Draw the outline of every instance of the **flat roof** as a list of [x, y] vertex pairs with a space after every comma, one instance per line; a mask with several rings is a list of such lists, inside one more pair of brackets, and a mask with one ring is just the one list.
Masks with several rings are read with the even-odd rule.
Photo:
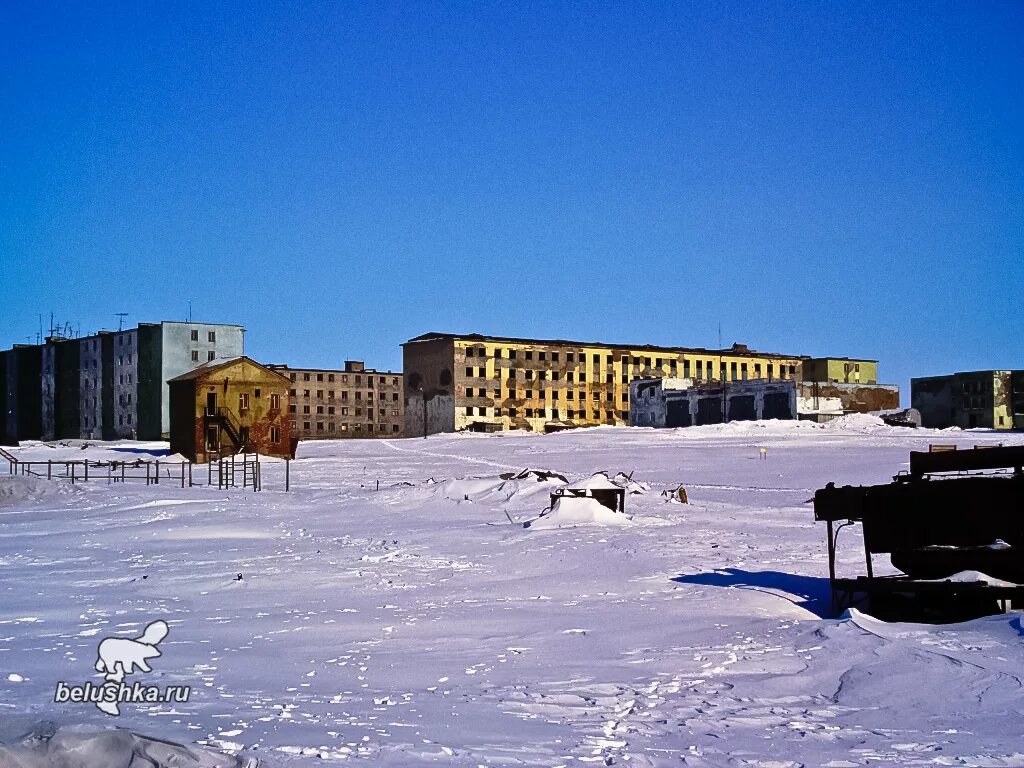
[[358, 375], [363, 373], [384, 374], [402, 375], [402, 371], [395, 371], [370, 368], [364, 368], [357, 371], [351, 371], [343, 369], [308, 367], [294, 367], [287, 364], [272, 364], [266, 364], [266, 367], [277, 370], [285, 370], [297, 372], [318, 372], [348, 374]]
[[1024, 369], [1014, 369], [1006, 368], [1004, 369], [984, 369], [968, 371], [958, 371], [946, 374], [940, 374], [918, 377], [912, 377], [911, 381], [919, 381], [923, 380], [951, 378], [957, 376], [961, 376], [982, 375], [1000, 373], [1024, 374]]
[[835, 360], [839, 361], [862, 362], [878, 363], [878, 360], [866, 358], [855, 358], [847, 356], [812, 356], [807, 359], [811, 362], [822, 360]]
[[740, 357], [767, 357], [798, 360], [808, 359], [807, 355], [789, 355], [780, 353], [762, 352], [750, 349], [743, 345], [718, 350], [699, 347], [690, 347], [682, 346], [674, 347], [644, 344], [618, 344], [561, 339], [544, 339], [497, 336], [478, 334], [461, 334], [437, 332], [430, 332], [413, 338], [402, 344], [404, 346], [420, 342], [449, 339], [478, 342], [490, 342], [543, 345], [563, 345], [658, 352], [681, 352], [724, 356], [728, 355]]

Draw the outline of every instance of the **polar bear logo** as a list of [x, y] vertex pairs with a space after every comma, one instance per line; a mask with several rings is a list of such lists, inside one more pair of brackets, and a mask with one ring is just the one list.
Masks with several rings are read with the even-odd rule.
[[136, 639], [109, 637], [101, 641], [98, 648], [98, 657], [95, 667], [95, 671], [103, 673], [107, 682], [121, 683], [127, 675], [131, 674], [137, 669], [147, 673], [153, 671], [146, 660], [158, 657], [162, 654], [157, 646], [167, 635], [169, 630], [168, 625], [162, 620], [156, 620], [147, 625], [142, 635]]

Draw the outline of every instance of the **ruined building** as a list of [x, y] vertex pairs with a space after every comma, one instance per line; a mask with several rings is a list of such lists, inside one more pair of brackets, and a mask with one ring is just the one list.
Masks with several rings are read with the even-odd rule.
[[466, 429], [491, 431], [515, 428], [545, 431], [582, 426], [630, 424], [630, 382], [643, 378], [677, 377], [713, 381], [741, 381], [753, 379], [797, 381], [803, 357], [756, 352], [741, 344], [720, 350], [517, 338], [464, 334], [428, 333], [403, 343], [403, 366], [405, 374], [405, 433], [407, 437]]
[[986, 370], [984, 371], [960, 372], [949, 375], [917, 378], [911, 379], [911, 406], [921, 413], [922, 426], [936, 428], [958, 427], [963, 428], [984, 428], [1001, 430], [1024, 429], [1024, 370]]
[[342, 369], [295, 368], [285, 365], [273, 365], [267, 366], [290, 379], [289, 412], [292, 434], [303, 439], [328, 439], [382, 437], [402, 437], [404, 429], [403, 377], [400, 372], [366, 369], [362, 361], [346, 360]]
[[194, 462], [204, 462], [243, 451], [288, 458], [293, 451], [290, 423], [287, 413], [289, 381], [286, 377], [244, 356], [225, 359], [216, 359], [171, 379], [169, 385], [170, 446], [172, 453], [177, 453]]

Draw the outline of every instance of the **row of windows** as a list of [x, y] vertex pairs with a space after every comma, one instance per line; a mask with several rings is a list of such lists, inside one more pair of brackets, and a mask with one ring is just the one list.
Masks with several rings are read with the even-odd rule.
[[[87, 358], [83, 362], [82, 369], [96, 369], [100, 367], [98, 358]], [[127, 356], [127, 364], [131, 365], [133, 361], [133, 356], [129, 354], [126, 356], [122, 355], [117, 358], [117, 365], [121, 366], [125, 365], [125, 360]]]
[[[345, 401], [349, 400], [349, 391], [342, 390], [340, 393], [340, 400]], [[332, 390], [327, 390], [326, 393], [328, 401], [335, 399], [336, 392]], [[325, 390], [316, 390], [315, 397], [320, 400], [324, 399]], [[302, 390], [302, 397], [308, 400], [311, 396], [311, 390]], [[362, 400], [362, 391], [354, 391], [354, 399], [358, 401]], [[369, 390], [366, 394], [366, 400], [371, 402], [374, 398], [374, 392]], [[392, 392], [391, 397], [392, 401], [399, 401], [399, 394], [396, 392]], [[297, 398], [297, 390], [291, 389], [289, 392], [291, 398]], [[387, 393], [381, 393], [379, 400], [384, 402], [387, 398]]]
[[[216, 343], [216, 331], [209, 331], [207, 334], [207, 339], [209, 343]], [[199, 331], [194, 329], [195, 330], [191, 330], [191, 340], [195, 342], [199, 342]]]
[[[665, 364], [677, 369], [679, 362], [676, 358], [645, 357], [621, 355], [619, 359], [622, 366], [629, 365], [662, 368]], [[524, 360], [533, 360], [535, 355], [538, 361], [560, 362], [560, 352], [524, 350], [523, 355]], [[514, 349], [504, 351], [500, 348], [495, 348], [493, 356], [496, 360], [506, 356], [511, 360], [517, 359], [518, 351]], [[565, 356], [565, 362], [571, 363], [575, 362], [586, 363], [586, 354], [567, 352]], [[487, 357], [486, 349], [469, 347], [465, 351], [465, 357]], [[788, 374], [795, 374], [795, 366], [779, 364], [780, 376], [788, 369]], [[591, 354], [592, 365], [600, 365], [603, 356], [599, 354]], [[614, 365], [614, 355], [606, 354], [603, 361], [607, 365]], [[689, 375], [690, 360], [683, 360], [684, 377]], [[709, 373], [713, 367], [713, 361], [708, 359], [707, 364]], [[698, 371], [702, 368], [702, 360], [697, 360], [696, 364]], [[735, 370], [737, 364], [733, 362], [731, 367]], [[755, 369], [761, 368], [759, 363], [754, 365]], [[768, 369], [771, 370], [772, 364], [768, 363]], [[743, 369], [748, 365], [743, 362]], [[725, 362], [721, 364], [724, 371]]]
[[[363, 375], [357, 375], [354, 375], [354, 382], [355, 386], [363, 386]], [[366, 386], [370, 388], [374, 387], [374, 376], [370, 375], [366, 375]], [[387, 386], [387, 376], [377, 376], [377, 382], [379, 386]], [[329, 384], [335, 382], [335, 373], [326, 373], [326, 380]], [[325, 373], [317, 373], [314, 379], [318, 382], [325, 381]], [[339, 374], [341, 383], [348, 383], [349, 379], [349, 374]], [[311, 381], [311, 373], [302, 373], [302, 381]], [[399, 377], [391, 377], [391, 386], [398, 386], [399, 382]], [[289, 379], [293, 382], [297, 381], [297, 373], [292, 372]]]
[[[387, 417], [387, 408], [378, 408], [378, 416], [383, 419]], [[326, 406], [326, 415], [333, 415], [337, 412], [335, 406]], [[344, 416], [349, 415], [350, 409], [347, 407], [340, 407], [340, 414]], [[325, 406], [316, 406], [316, 414], [325, 414]], [[354, 416], [362, 416], [363, 409], [357, 406], [354, 410]], [[311, 409], [308, 405], [303, 407], [302, 413], [305, 415], [311, 413]], [[392, 409], [392, 417], [399, 417], [400, 413], [399, 409]], [[298, 411], [295, 405], [290, 405], [289, 412], [294, 414]], [[367, 416], [372, 417], [373, 409], [368, 407], [366, 410]]]
[[[724, 362], [720, 365], [718, 378], [725, 380], [749, 380], [750, 370], [747, 363], [738, 364], [734, 362], [728, 366]], [[560, 380], [560, 371], [522, 369], [526, 380], [534, 379], [545, 380], [549, 374], [552, 381]], [[466, 378], [488, 378], [486, 367], [466, 366], [465, 371]], [[566, 382], [587, 382], [586, 371], [565, 371]], [[786, 366], [779, 363], [778, 372], [779, 378], [795, 377], [795, 365]], [[517, 368], [495, 369], [493, 376], [499, 379], [503, 371], [508, 379], [517, 379]], [[696, 379], [704, 379], [705, 369], [702, 360], [698, 360], [695, 365]], [[684, 361], [682, 378], [691, 378], [691, 368], [690, 361]], [[753, 366], [753, 378], [761, 379], [762, 365], [756, 362]], [[708, 378], [715, 378], [712, 360], [708, 361], [706, 371]], [[767, 363], [767, 379], [772, 380], [775, 366]], [[621, 374], [620, 379], [622, 384], [627, 384], [630, 378], [627, 374]], [[605, 374], [606, 383], [614, 383], [614, 374]], [[672, 361], [671, 369], [674, 376], [677, 372], [676, 361]], [[641, 379], [640, 375], [632, 375], [633, 380]]]
[[[576, 390], [547, 390], [537, 389], [536, 396], [541, 400], [547, 400], [550, 391], [550, 399], [557, 402], [560, 398], [560, 393], [564, 392], [566, 401], [577, 399], [581, 401], [586, 400], [586, 391], [580, 390], [577, 394]], [[533, 399], [535, 391], [531, 389], [522, 390], [522, 396], [519, 390], [511, 389], [506, 392], [505, 399]], [[484, 398], [488, 397], [487, 390], [483, 388], [466, 388], [465, 397], [477, 397]], [[591, 392], [592, 400], [597, 401], [602, 400], [600, 392]], [[502, 399], [501, 390], [493, 390], [492, 395], [494, 399]], [[623, 392], [619, 394], [621, 402], [628, 403], [628, 393]], [[614, 400], [613, 392], [607, 392], [604, 399], [610, 402]]]
[[[595, 409], [590, 411], [590, 418], [594, 420], [606, 419], [611, 420], [618, 418], [624, 420], [629, 420], [629, 411], [620, 411]], [[549, 409], [543, 408], [524, 408], [524, 418], [549, 418], [556, 419], [560, 418], [560, 410], [556, 408]], [[516, 407], [506, 409], [493, 408], [494, 417], [502, 417], [505, 413], [510, 418], [517, 418], [520, 412]], [[584, 419], [588, 418], [586, 409], [567, 409], [565, 413], [567, 419], [577, 418]], [[465, 407], [466, 416], [488, 416], [486, 407]]]
[[[197, 350], [191, 350], [191, 360], [194, 362], [200, 362], [200, 352]], [[207, 362], [213, 361], [215, 359], [216, 355], [215, 351], [207, 351]]]
[[[375, 431], [373, 424], [352, 424], [342, 423], [337, 425], [333, 422], [316, 422], [316, 432], [322, 432], [335, 433], [339, 432], [344, 433], [351, 431], [356, 433], [360, 433], [364, 431], [365, 426], [365, 433], [371, 433]], [[384, 424], [378, 424], [376, 432], [384, 433], [388, 431], [388, 425]], [[305, 421], [303, 424], [303, 430], [307, 432], [312, 431], [312, 427], [311, 422]], [[391, 426], [390, 432], [397, 433], [400, 431], [400, 426], [396, 424]], [[296, 425], [294, 422], [291, 427], [296, 430]]]

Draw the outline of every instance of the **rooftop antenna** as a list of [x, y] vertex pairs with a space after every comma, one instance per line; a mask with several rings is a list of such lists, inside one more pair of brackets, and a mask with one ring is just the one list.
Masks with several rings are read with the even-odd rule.
[[721, 320], [718, 323], [718, 348], [722, 350], [722, 339]]
[[121, 332], [123, 329], [123, 322], [124, 318], [128, 316], [129, 313], [123, 312], [114, 313], [119, 317], [118, 331]]
[[188, 322], [190, 322], [191, 324], [192, 318], [192, 304], [191, 300], [189, 300], [188, 305]]

